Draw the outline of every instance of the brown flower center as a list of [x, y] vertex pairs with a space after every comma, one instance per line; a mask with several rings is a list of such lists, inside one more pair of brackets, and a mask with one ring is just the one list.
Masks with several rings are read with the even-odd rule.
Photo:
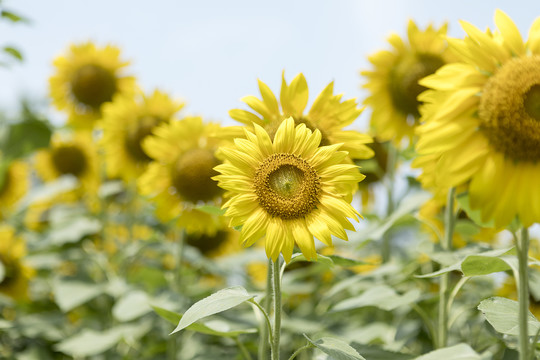
[[0, 282], [0, 290], [8, 287], [14, 283], [17, 279], [19, 277], [20, 271], [18, 264], [15, 260], [0, 254], [0, 261], [4, 268], [5, 273], [3, 278]]
[[51, 155], [53, 164], [56, 170], [62, 175], [69, 174], [73, 175], [77, 177], [81, 175], [86, 169], [88, 164], [86, 156], [82, 150], [78, 147], [74, 145], [61, 145], [61, 146], [54, 148]]
[[0, 168], [0, 196], [4, 195], [9, 189], [11, 181], [12, 181], [12, 177], [10, 173], [10, 169], [9, 164], [5, 169]]
[[221, 194], [222, 190], [212, 178], [219, 174], [213, 168], [221, 163], [214, 155], [213, 151], [206, 149], [193, 149], [184, 153], [177, 161], [172, 171], [172, 184], [179, 195], [184, 199], [191, 202], [196, 203], [200, 201], [209, 201]]
[[265, 159], [260, 165], [256, 171], [254, 181], [254, 188], [260, 205], [267, 213], [274, 217], [279, 217], [286, 220], [293, 219], [302, 218], [316, 208], [321, 190], [320, 177], [312, 166], [307, 162], [298, 156], [291, 154], [285, 154], [274, 154]]
[[110, 71], [98, 65], [90, 64], [80, 67], [75, 73], [71, 81], [71, 91], [76, 100], [80, 103], [97, 111], [103, 103], [111, 101], [113, 96], [117, 89], [116, 79]]
[[492, 147], [514, 161], [524, 161], [535, 162], [540, 160], [540, 56], [516, 58], [504, 64], [500, 70], [488, 80], [483, 89], [478, 112], [481, 123], [480, 127]]
[[192, 246], [197, 248], [203, 255], [207, 255], [213, 251], [218, 249], [227, 239], [228, 233], [225, 231], [218, 231], [217, 233], [211, 236], [206, 234], [187, 234], [187, 243]]
[[151, 160], [142, 147], [142, 143], [145, 138], [149, 135], [151, 135], [153, 129], [163, 121], [160, 118], [152, 116], [145, 116], [138, 119], [136, 123], [128, 129], [125, 140], [126, 149], [131, 156], [138, 161], [147, 162]]
[[418, 95], [427, 89], [417, 82], [421, 79], [436, 72], [437, 69], [444, 65], [444, 61], [439, 55], [429, 54], [415, 53], [417, 54], [409, 54], [403, 57], [390, 72], [390, 77], [389, 88], [392, 101], [395, 107], [404, 114], [410, 114], [417, 118], [419, 117], [419, 112], [418, 107], [420, 103], [417, 99]]

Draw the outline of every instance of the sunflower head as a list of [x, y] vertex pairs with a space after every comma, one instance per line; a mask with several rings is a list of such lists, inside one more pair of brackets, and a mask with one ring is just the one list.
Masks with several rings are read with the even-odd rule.
[[29, 187], [29, 167], [25, 162], [19, 161], [13, 161], [8, 164], [2, 165], [0, 162], [0, 219], [16, 205], [18, 201], [22, 199], [27, 192]]
[[419, 108], [421, 104], [417, 97], [427, 88], [418, 83], [423, 78], [434, 73], [442, 66], [451, 61], [452, 57], [447, 49], [444, 38], [447, 28], [446, 24], [437, 29], [430, 25], [424, 30], [420, 30], [412, 20], [408, 23], [407, 38], [403, 39], [394, 33], [387, 41], [394, 47], [391, 51], [385, 50], [368, 57], [373, 66], [373, 70], [360, 72], [368, 81], [362, 86], [369, 90], [370, 94], [366, 99], [364, 103], [372, 108], [371, 126], [377, 138], [381, 141], [393, 140], [398, 144], [403, 137], [412, 138], [414, 130], [420, 116]]
[[290, 117], [296, 125], [303, 124], [311, 131], [319, 130], [321, 137], [321, 142], [323, 146], [342, 143], [342, 150], [349, 152], [350, 157], [356, 159], [364, 159], [373, 156], [373, 152], [365, 145], [372, 141], [371, 137], [352, 130], [344, 130], [344, 128], [352, 124], [362, 112], [355, 99], [342, 100], [343, 94], [334, 95], [333, 82], [328, 84], [324, 90], [320, 93], [309, 110], [305, 112], [308, 100], [308, 86], [305, 77], [300, 72], [288, 85], [283, 72], [279, 101], [268, 86], [263, 82], [259, 80], [259, 88], [262, 100], [252, 96], [247, 96], [242, 99], [254, 112], [238, 109], [233, 109], [229, 113], [232, 118], [251, 127], [256, 124], [264, 128], [272, 140], [283, 120]]
[[286, 261], [290, 261], [295, 243], [309, 260], [316, 259], [316, 252], [313, 238], [316, 237], [327, 245], [331, 244], [331, 234], [347, 240], [345, 229], [354, 230], [347, 217], [358, 219], [358, 213], [346, 200], [356, 183], [364, 178], [355, 165], [345, 162], [348, 154], [339, 150], [341, 144], [319, 147], [321, 134], [318, 130], [312, 131], [303, 124], [296, 125], [293, 118], [287, 118], [279, 127], [273, 140], [261, 126], [254, 124], [254, 132], [245, 130], [245, 139], [236, 138], [234, 147], [224, 147], [219, 149], [225, 160], [224, 164], [218, 165], [215, 169], [221, 174], [215, 177], [221, 187], [228, 191], [231, 197], [223, 206], [226, 210], [225, 216], [230, 217], [230, 226], [242, 226], [240, 239], [247, 247], [264, 236], [267, 256], [275, 262], [281, 252]]
[[206, 232], [194, 232], [186, 234], [186, 243], [198, 249], [201, 253], [203, 255], [210, 258], [215, 258], [225, 256], [240, 251], [240, 244], [238, 240], [238, 232], [232, 229], [224, 228], [217, 231], [213, 234], [209, 234]]
[[129, 93], [133, 92], [135, 85], [134, 78], [122, 74], [124, 68], [128, 63], [120, 60], [120, 52], [118, 48], [110, 45], [100, 48], [96, 47], [92, 42], [71, 45], [67, 53], [56, 58], [53, 63], [56, 71], [49, 81], [50, 87], [50, 94], [57, 109], [67, 111], [70, 116], [68, 121], [71, 125], [90, 129], [101, 115], [102, 106], [110, 101], [118, 94]]
[[2, 225], [0, 228], [0, 239], [3, 239], [0, 243], [0, 261], [4, 269], [4, 275], [0, 282], [0, 292], [17, 300], [27, 299], [28, 283], [34, 273], [32, 269], [26, 266], [23, 261], [26, 251], [25, 245], [22, 239], [15, 236], [15, 230], [8, 226]]

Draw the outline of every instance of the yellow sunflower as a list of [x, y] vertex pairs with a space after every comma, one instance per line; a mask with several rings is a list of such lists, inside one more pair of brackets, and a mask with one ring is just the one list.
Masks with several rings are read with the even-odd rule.
[[517, 216], [525, 227], [540, 220], [540, 99], [540, 18], [535, 21], [529, 33], [529, 40], [524, 42], [516, 26], [506, 14], [499, 10], [495, 13], [495, 22], [500, 32], [494, 34], [489, 30], [485, 33], [465, 21], [461, 23], [468, 36], [464, 39], [448, 39], [449, 43], [458, 55], [460, 61], [443, 67], [434, 74], [420, 81], [422, 85], [430, 89], [419, 97], [425, 104], [421, 110], [423, 124], [418, 128], [419, 140], [417, 144], [418, 159], [413, 162], [413, 166], [421, 167], [426, 163], [431, 164], [428, 187], [445, 190], [451, 187], [468, 186], [471, 208], [481, 210], [483, 221], [494, 219], [496, 227], [504, 227]]
[[7, 167], [4, 172], [0, 172], [0, 176], [4, 177], [0, 181], [0, 218], [5, 217], [8, 212], [12, 210], [14, 206], [27, 192], [29, 188], [29, 168], [27, 164], [21, 161], [12, 161]]
[[201, 117], [187, 117], [181, 120], [160, 125], [153, 130], [153, 134], [144, 140], [142, 148], [154, 161], [149, 164], [145, 173], [139, 178], [138, 185], [141, 194], [147, 195], [156, 207], [156, 215], [161, 221], [166, 222], [176, 219], [179, 226], [185, 229], [187, 233], [205, 233], [211, 236], [221, 227], [219, 217], [200, 210], [198, 206], [202, 204], [221, 206], [222, 191], [212, 177], [218, 173], [212, 169], [221, 162], [216, 156], [216, 151], [222, 141], [211, 135], [219, 132], [220, 124], [212, 123], [204, 123]]
[[17, 300], [27, 299], [28, 284], [34, 274], [34, 270], [26, 266], [23, 262], [23, 258], [26, 254], [26, 249], [24, 241], [20, 238], [15, 236], [14, 229], [6, 225], [0, 225], [0, 257], [0, 262], [3, 267], [4, 276], [0, 281], [0, 292]]
[[201, 254], [209, 258], [218, 258], [241, 251], [241, 246], [239, 240], [239, 232], [225, 226], [223, 228], [218, 230], [214, 234], [210, 235], [205, 232], [199, 233], [201, 232], [188, 233], [185, 240], [187, 244], [198, 249]]
[[[319, 94], [307, 114], [304, 113], [308, 100], [308, 87], [305, 77], [300, 73], [288, 85], [283, 74], [279, 103], [268, 86], [260, 80], [258, 82], [262, 100], [252, 96], [247, 96], [242, 99], [255, 113], [246, 110], [236, 109], [231, 110], [229, 114], [232, 118], [248, 126], [253, 130], [253, 124], [257, 124], [265, 129], [273, 140], [276, 131], [284, 119], [292, 117], [296, 124], [303, 123], [310, 130], [319, 130], [321, 134], [321, 145], [343, 144], [341, 149], [349, 153], [350, 158], [357, 159], [365, 159], [373, 156], [373, 151], [365, 144], [373, 142], [371, 137], [354, 130], [344, 130], [344, 128], [352, 124], [362, 112], [355, 99], [342, 101], [342, 94], [333, 95], [333, 81]], [[237, 135], [242, 136], [244, 131], [240, 129]]]
[[58, 110], [67, 111], [69, 115], [68, 122], [72, 125], [85, 128], [92, 128], [95, 122], [101, 115], [101, 108], [103, 104], [111, 101], [116, 94], [131, 93], [135, 87], [135, 77], [123, 75], [124, 68], [129, 63], [120, 59], [120, 51], [117, 47], [110, 45], [100, 48], [91, 42], [81, 44], [72, 44], [67, 53], [56, 58], [53, 63], [56, 72], [49, 80], [50, 94], [53, 104]]
[[439, 68], [452, 60], [452, 56], [449, 52], [444, 37], [447, 31], [446, 24], [437, 29], [433, 25], [429, 25], [425, 30], [420, 30], [414, 22], [410, 19], [407, 30], [407, 39], [402, 39], [398, 34], [393, 34], [387, 39], [394, 49], [380, 51], [370, 56], [369, 60], [373, 66], [372, 70], [360, 72], [368, 81], [363, 85], [370, 93], [363, 103], [372, 108], [370, 127], [379, 141], [388, 141], [393, 140], [397, 145], [404, 138], [412, 138], [419, 118], [418, 101], [417, 96], [426, 89], [417, 82], [424, 77], [433, 73]]
[[53, 136], [49, 148], [37, 152], [35, 159], [35, 166], [38, 176], [45, 182], [52, 181], [63, 175], [71, 175], [77, 178], [80, 184], [80, 190], [88, 191], [91, 193], [96, 193], [99, 183], [99, 167], [97, 159], [97, 152], [90, 133], [80, 132], [73, 134], [62, 134], [58, 133]]
[[355, 230], [347, 217], [358, 220], [359, 213], [344, 199], [350, 195], [351, 188], [364, 178], [355, 165], [346, 162], [348, 152], [340, 151], [342, 144], [318, 147], [323, 136], [319, 130], [312, 131], [304, 124], [295, 125], [294, 118], [287, 118], [278, 128], [272, 141], [268, 133], [259, 124], [254, 124], [254, 133], [245, 129], [245, 139], [240, 138], [234, 139], [235, 147], [224, 147], [220, 150], [226, 162], [216, 167], [221, 174], [215, 177], [221, 187], [227, 190], [232, 197], [222, 206], [226, 209], [225, 216], [230, 217], [230, 226], [242, 226], [240, 239], [245, 246], [250, 246], [265, 235], [266, 255], [275, 262], [281, 252], [288, 263], [290, 261], [295, 243], [309, 261], [317, 257], [313, 236], [327, 245], [331, 245], [331, 235], [347, 240], [345, 229]]
[[183, 107], [183, 103], [174, 101], [166, 94], [156, 90], [149, 96], [141, 96], [137, 98], [130, 96], [117, 97], [112, 103], [106, 104], [103, 108], [103, 143], [108, 176], [115, 178], [122, 178], [128, 182], [140, 176], [147, 166], [151, 159], [142, 147], [142, 142], [152, 131], [158, 125], [170, 122], [175, 114]]

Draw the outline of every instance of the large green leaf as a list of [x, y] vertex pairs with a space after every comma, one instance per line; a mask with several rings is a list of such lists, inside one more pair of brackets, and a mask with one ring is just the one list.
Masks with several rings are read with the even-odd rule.
[[21, 158], [31, 153], [38, 148], [48, 147], [52, 132], [47, 123], [36, 118], [29, 118], [22, 122], [10, 125], [7, 139], [0, 144], [0, 149], [5, 157], [12, 159]]
[[481, 210], [473, 210], [470, 205], [469, 193], [460, 193], [456, 198], [458, 203], [460, 207], [474, 223], [481, 227], [490, 228], [494, 227], [494, 220], [488, 222], [482, 221], [481, 216]]
[[191, 306], [184, 314], [177, 326], [171, 334], [173, 334], [185, 328], [199, 320], [211, 315], [230, 309], [255, 297], [255, 295], [251, 295], [242, 287], [236, 286], [221, 290], [199, 301]]
[[[492, 297], [482, 301], [478, 306], [478, 309], [483, 313], [487, 320], [498, 332], [509, 335], [519, 335], [519, 327], [518, 318], [519, 306], [518, 302], [508, 299], [500, 297]], [[528, 315], [528, 330], [529, 336], [535, 336], [538, 332], [540, 328], [540, 323], [529, 310]]]
[[48, 241], [53, 244], [58, 245], [62, 245], [68, 243], [72, 243], [80, 241], [84, 237], [88, 235], [95, 234], [101, 230], [101, 223], [96, 219], [85, 217], [76, 217], [54, 225], [47, 237]]
[[365, 360], [355, 349], [345, 342], [341, 340], [334, 338], [328, 337], [324, 337], [318, 340], [314, 341], [309, 338], [305, 333], [304, 336], [308, 341], [310, 343], [323, 352], [328, 355], [333, 359], [338, 360]]
[[421, 294], [418, 289], [413, 289], [402, 295], [397, 294], [395, 290], [385, 285], [377, 285], [368, 289], [359, 296], [346, 299], [336, 304], [332, 309], [332, 311], [342, 311], [355, 309], [369, 306], [373, 306], [388, 311], [394, 310], [398, 307], [412, 303], [416, 301], [420, 298]]
[[374, 345], [361, 344], [357, 343], [352, 343], [351, 346], [357, 350], [361, 354], [369, 360], [411, 360], [415, 357], [413, 355], [401, 353], [390, 351]]
[[104, 287], [103, 285], [71, 280], [64, 280], [60, 278], [56, 278], [53, 282], [53, 290], [55, 302], [63, 312], [67, 312], [91, 300], [104, 292]]
[[148, 296], [145, 292], [138, 290], [134, 290], [123, 295], [115, 304], [112, 310], [113, 316], [119, 321], [124, 322], [133, 320], [142, 316], [148, 313], [152, 310], [149, 304], [149, 300]]
[[416, 358], [415, 360], [482, 360], [481, 356], [472, 349], [468, 344], [461, 343], [456, 345], [432, 351], [426, 354]]

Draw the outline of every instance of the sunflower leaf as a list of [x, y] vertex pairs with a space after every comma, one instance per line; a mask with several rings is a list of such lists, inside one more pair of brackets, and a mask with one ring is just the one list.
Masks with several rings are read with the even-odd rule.
[[[508, 299], [500, 297], [492, 297], [482, 301], [478, 306], [478, 309], [483, 313], [486, 319], [494, 328], [498, 332], [509, 335], [519, 335], [518, 311], [519, 306], [518, 302]], [[529, 336], [535, 336], [540, 329], [540, 323], [530, 311], [528, 313], [528, 328]]]
[[414, 360], [438, 360], [442, 359], [449, 360], [481, 360], [480, 355], [475, 352], [468, 344], [461, 343], [454, 346], [438, 349], [418, 357]]
[[207, 213], [207, 214], [220, 216], [224, 215], [226, 210], [216, 206], [208, 205], [202, 205], [195, 208], [198, 210]]
[[304, 336], [308, 342], [323, 352], [328, 355], [333, 359], [338, 360], [365, 360], [355, 349], [345, 342], [336, 338], [326, 337], [321, 338], [315, 341], [311, 340], [305, 333]]

